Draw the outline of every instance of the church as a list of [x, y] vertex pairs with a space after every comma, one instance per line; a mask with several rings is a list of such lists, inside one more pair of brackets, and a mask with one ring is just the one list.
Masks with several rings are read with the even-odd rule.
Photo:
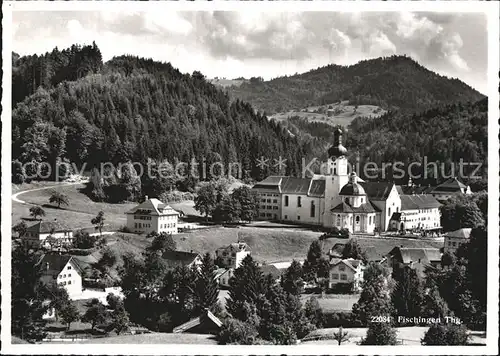
[[[402, 200], [397, 186], [392, 182], [366, 182], [359, 178], [355, 172], [348, 172], [347, 150], [342, 144], [342, 131], [338, 128], [334, 133], [334, 144], [328, 151], [329, 156], [326, 174], [316, 174], [311, 178], [299, 178], [284, 176], [270, 176], [254, 185], [252, 189], [256, 192], [259, 202], [259, 220], [271, 220], [329, 227], [347, 228], [351, 233], [362, 233], [371, 234], [398, 228], [402, 225], [391, 224], [391, 220], [402, 214]], [[436, 215], [439, 222], [439, 209], [430, 209], [429, 213]], [[436, 216], [432, 216], [432, 221], [436, 221]], [[427, 205], [429, 199], [435, 200], [431, 195], [427, 201]]]

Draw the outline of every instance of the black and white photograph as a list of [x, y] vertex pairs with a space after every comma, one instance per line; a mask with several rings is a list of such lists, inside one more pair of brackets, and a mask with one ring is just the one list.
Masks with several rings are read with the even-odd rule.
[[2, 302], [2, 354], [275, 354], [498, 355], [499, 145], [499, 4], [482, 2], [408, 2], [185, 2], [8, 2], [3, 3], [2, 160]]

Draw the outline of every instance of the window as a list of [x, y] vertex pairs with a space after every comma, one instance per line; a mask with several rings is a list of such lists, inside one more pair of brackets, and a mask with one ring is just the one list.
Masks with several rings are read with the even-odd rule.
[[345, 274], [341, 274], [341, 280], [347, 280], [347, 275]]
[[341, 224], [341, 215], [339, 214], [337, 214], [337, 224], [335, 225], [340, 226]]
[[372, 216], [369, 216], [369, 223], [371, 226], [372, 222]]
[[311, 217], [315, 217], [315, 205], [314, 201], [311, 201], [310, 214]]
[[60, 276], [57, 278], [61, 279], [62, 277], [62, 275], [58, 275]]
[[364, 198], [361, 197], [361, 203], [365, 202], [364, 201]]
[[286, 215], [284, 215], [284, 219], [288, 219], [288, 216]]
[[337, 273], [333, 273], [332, 275], [332, 279], [337, 279], [338, 281], [339, 277], [339, 274]]
[[288, 206], [289, 204], [289, 197], [287, 196], [285, 196], [285, 206]]
[[340, 271], [345, 271], [345, 265], [340, 265], [339, 268]]
[[68, 277], [71, 277], [71, 274], [68, 274]]
[[360, 223], [360, 216], [356, 216], [355, 220], [357, 225]]
[[297, 200], [297, 207], [301, 207], [302, 206], [301, 203], [301, 197], [298, 197]]
[[273, 199], [273, 203], [277, 203], [277, 199]]
[[271, 199], [267, 199], [267, 203], [270, 203], [271, 201]]
[[388, 216], [391, 216], [391, 209], [389, 206], [388, 211]]
[[68, 281], [68, 285], [72, 284], [71, 283], [71, 281]]
[[345, 203], [349, 204], [349, 198], [346, 197], [344, 201], [345, 201]]
[[297, 220], [300, 220], [300, 216], [297, 216]]

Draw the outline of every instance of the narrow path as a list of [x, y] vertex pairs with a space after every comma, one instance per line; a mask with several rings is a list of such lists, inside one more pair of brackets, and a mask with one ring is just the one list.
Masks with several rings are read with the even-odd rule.
[[18, 198], [18, 196], [25, 193], [37, 191], [41, 190], [52, 189], [60, 187], [61, 187], [74, 185], [86, 183], [82, 181], [83, 182], [75, 182], [44, 187], [27, 190], [19, 192], [16, 193], [11, 196], [13, 202], [14, 202], [26, 205], [32, 205], [36, 206], [37, 204], [28, 203]]

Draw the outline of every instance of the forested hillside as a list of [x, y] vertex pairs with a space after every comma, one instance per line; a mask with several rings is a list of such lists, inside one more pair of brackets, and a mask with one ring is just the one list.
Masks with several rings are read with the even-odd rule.
[[[97, 48], [89, 55], [83, 55], [85, 48], [75, 47], [61, 52], [56, 51], [41, 57], [18, 58], [13, 87], [17, 98], [31, 94], [15, 105], [13, 112], [13, 159], [19, 161], [14, 164], [14, 179], [22, 179], [21, 163], [34, 162], [34, 170], [40, 162], [48, 162], [52, 164], [61, 159], [66, 159], [80, 166], [86, 162], [88, 170], [102, 162], [124, 162], [131, 161], [145, 163], [150, 159], [175, 163], [177, 159], [189, 163], [193, 158], [200, 163], [205, 159], [207, 165], [220, 160], [226, 168], [229, 162], [242, 162], [244, 178], [260, 179], [269, 173], [269, 169], [262, 171], [257, 165], [257, 158], [264, 156], [271, 159], [281, 156], [292, 162], [299, 162], [309, 149], [282, 127], [256, 112], [250, 104], [238, 100], [231, 103], [227, 93], [207, 82], [201, 73], [183, 74], [169, 64], [130, 56], [117, 57], [103, 65]], [[68, 59], [59, 67], [55, 66], [52, 72], [43, 71], [42, 80], [35, 79], [32, 83], [29, 73], [39, 73], [42, 66], [49, 62], [39, 59], [50, 57], [54, 54]], [[82, 71], [74, 63], [94, 63], [87, 75], [75, 81]], [[299, 173], [298, 165], [289, 164], [287, 174]], [[201, 178], [203, 172], [200, 164], [198, 171]], [[38, 88], [33, 94], [30, 84]]]
[[[488, 100], [486, 98], [474, 103], [462, 103], [437, 107], [421, 113], [407, 114], [400, 112], [388, 112], [380, 117], [371, 119], [363, 118], [357, 118], [350, 125], [346, 146], [352, 153], [359, 152], [361, 162], [375, 162], [380, 167], [383, 162], [404, 162], [406, 166], [412, 162], [423, 162], [425, 156], [428, 162], [443, 162], [447, 168], [443, 174], [447, 174], [453, 161], [458, 173], [458, 164], [462, 160], [467, 163], [481, 163], [481, 168], [474, 175], [482, 175], [486, 180], [487, 166], [487, 144]], [[477, 165], [470, 165], [464, 168], [464, 174], [472, 173]], [[419, 172], [418, 167], [413, 167], [414, 175]], [[435, 178], [429, 168], [430, 178]], [[431, 180], [423, 183], [435, 183]]]
[[420, 111], [438, 105], [469, 101], [474, 102], [483, 98], [481, 94], [459, 80], [446, 78], [427, 69], [408, 57], [404, 56], [393, 56], [389, 57], [365, 60], [351, 66], [330, 65], [297, 75], [281, 77], [268, 81], [264, 81], [259, 78], [254, 78], [237, 86], [227, 88], [232, 96], [250, 102], [257, 108], [269, 114], [316, 105], [330, 104], [343, 100], [349, 100], [352, 105], [376, 105], [385, 108], [396, 108], [416, 110]]

